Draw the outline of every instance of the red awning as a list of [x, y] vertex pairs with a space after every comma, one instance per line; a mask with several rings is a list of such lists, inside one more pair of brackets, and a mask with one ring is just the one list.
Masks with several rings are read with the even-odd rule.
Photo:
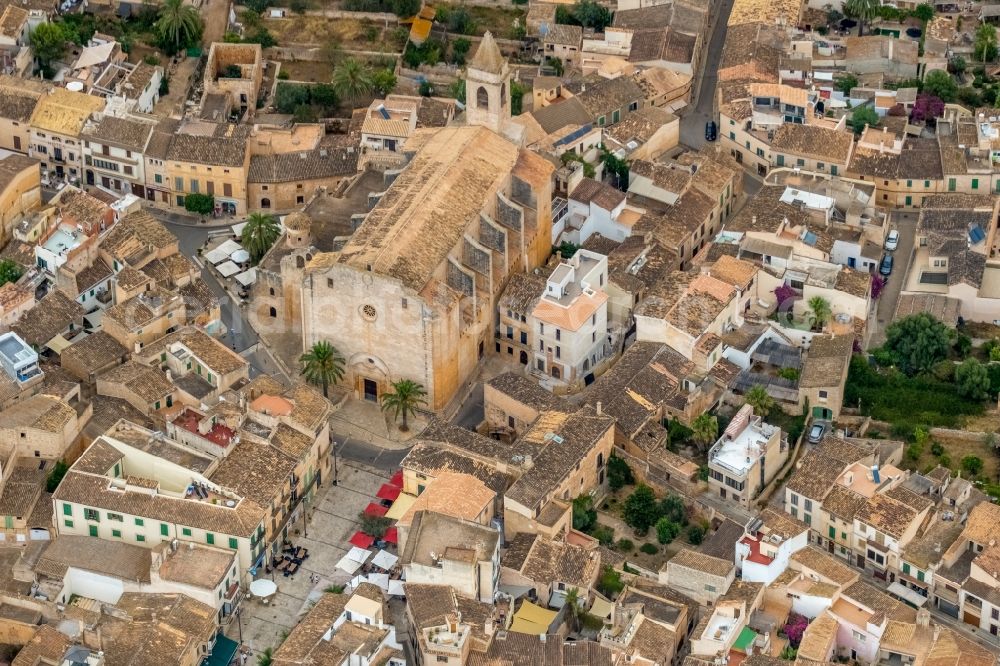
[[372, 502], [368, 505], [364, 511], [365, 514], [375, 516], [384, 516], [388, 510], [386, 507], [380, 504]]
[[371, 536], [360, 531], [357, 531], [349, 540], [350, 543], [355, 546], [366, 549], [373, 545], [375, 539]]
[[390, 479], [389, 483], [402, 489], [403, 483], [403, 473], [401, 469], [395, 473]]
[[397, 486], [389, 484], [383, 484], [379, 489], [376, 495], [377, 498], [391, 501], [395, 501], [401, 493], [401, 488]]
[[382, 540], [388, 543], [398, 544], [398, 531], [396, 527], [389, 527], [385, 533]]

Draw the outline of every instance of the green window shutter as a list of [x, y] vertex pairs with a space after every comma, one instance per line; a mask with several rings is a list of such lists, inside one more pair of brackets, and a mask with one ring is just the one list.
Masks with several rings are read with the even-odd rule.
[[140, 542], [145, 542], [145, 536], [140, 534], [136, 536], [136, 541], [142, 543]]
[[903, 563], [902, 570], [903, 573], [909, 575], [910, 573], [910, 565], [907, 563]]
[[838, 169], [836, 165], [832, 165], [831, 168], [831, 174], [835, 176], [838, 174]]
[[159, 410], [161, 406], [161, 405], [160, 401], [156, 401], [154, 405], [154, 409], [157, 410]]
[[14, 525], [14, 516], [4, 516], [5, 529], [13, 529]]
[[973, 180], [972, 178], [972, 189], [977, 191], [979, 183], [979, 179], [974, 178]]
[[97, 537], [98, 535], [98, 530], [97, 526], [93, 525], [89, 525], [89, 535], [92, 537]]
[[190, 528], [185, 527], [183, 528], [182, 529], [182, 535], [185, 536], [191, 536], [192, 532]]
[[236, 538], [230, 537], [228, 541], [229, 543], [229, 547], [232, 549], [238, 549], [238, 541]]
[[73, 528], [74, 524], [72, 520], [68, 519], [65, 519], [64, 522], [65, 527], [69, 528]]
[[67, 503], [63, 503], [63, 514], [66, 516], [72, 516], [73, 514], [72, 505]]
[[948, 185], [948, 191], [953, 193], [956, 189], [956, 179], [954, 178], [949, 178]]
[[918, 571], [917, 573], [917, 577], [919, 581], [923, 582], [924, 580], [924, 572], [922, 571]]
[[138, 526], [144, 526], [144, 520], [141, 518], [136, 517], [138, 518], [135, 518], [135, 525]]
[[779, 154], [777, 157], [777, 166], [782, 167], [784, 166], [784, 155]]
[[803, 519], [806, 524], [811, 526], [811, 515], [809, 514], [804, 514]]
[[113, 528], [112, 532], [112, 536], [116, 538], [121, 538], [121, 531]]
[[214, 534], [212, 533], [206, 533], [206, 543], [210, 545], [214, 545]]
[[162, 536], [169, 536], [169, 526], [165, 523], [161, 523], [160, 526], [160, 532]]
[[161, 362], [165, 362], [167, 359], [167, 355], [164, 351], [164, 353], [161, 353]]
[[930, 180], [925, 180], [924, 182], [924, 186], [925, 188], [929, 188], [930, 186]]
[[830, 526], [828, 532], [829, 530], [829, 538], [832, 540], [836, 538], [836, 529], [834, 526]]
[[908, 194], [905, 198], [905, 205], [907, 206], [911, 206], [912, 204], [912, 197]]

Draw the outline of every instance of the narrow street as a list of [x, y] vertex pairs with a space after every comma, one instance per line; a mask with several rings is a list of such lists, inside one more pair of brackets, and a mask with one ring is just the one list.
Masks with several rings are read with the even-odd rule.
[[868, 348], [878, 347], [885, 341], [885, 329], [893, 321], [901, 290], [906, 281], [914, 247], [916, 226], [918, 215], [918, 211], [893, 211], [889, 218], [889, 227], [898, 229], [900, 236], [898, 247], [892, 254], [894, 258], [893, 272], [886, 282], [884, 289], [878, 301], [876, 319], [873, 330], [869, 338]]
[[697, 149], [705, 145], [705, 129], [706, 123], [716, 118], [715, 107], [716, 88], [720, 63], [727, 32], [727, 23], [735, 0], [718, 0], [716, 10], [711, 13], [714, 19], [705, 59], [702, 65], [701, 77], [692, 84], [697, 86], [695, 103], [684, 110], [681, 120], [680, 139], [682, 143], [692, 148]]

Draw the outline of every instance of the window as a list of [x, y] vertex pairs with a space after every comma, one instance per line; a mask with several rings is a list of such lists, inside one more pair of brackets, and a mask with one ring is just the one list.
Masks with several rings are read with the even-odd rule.
[[819, 399], [824, 400], [828, 399], [828, 392], [825, 390], [820, 390], [819, 389], [818, 394]]
[[831, 174], [835, 176], [838, 174], [838, 169], [836, 165], [832, 165], [831, 168]]
[[555, 332], [555, 337], [557, 341], [560, 340], [561, 340], [561, 329], [559, 329], [557, 328]]
[[598, 125], [602, 127], [606, 124], [606, 119], [603, 115], [598, 118]]
[[65, 519], [64, 522], [65, 527], [69, 528], [73, 528], [74, 524], [72, 520], [68, 519]]
[[555, 350], [555, 357], [557, 358], [561, 358], [561, 347], [556, 345]]
[[971, 182], [972, 184], [972, 188], [973, 190], [977, 190], [979, 186], [979, 179], [973, 178]]
[[949, 178], [948, 183], [948, 191], [953, 193], [956, 189], [956, 179], [954, 178]]
[[120, 522], [124, 522], [121, 514], [109, 512], [107, 515], [108, 519], [113, 521]]
[[227, 197], [231, 197], [232, 195], [232, 185], [229, 183], [224, 183], [223, 186], [223, 195]]
[[94, 509], [88, 508], [84, 508], [84, 516], [86, 520], [98, 521], [100, 520], [98, 511]]
[[790, 497], [790, 503], [794, 506], [798, 506], [798, 500], [799, 498], [797, 494], [791, 492]]
[[855, 630], [852, 630], [852, 634], [855, 640], [859, 641], [860, 642], [865, 642], [866, 638], [865, 634], [862, 633]]
[[836, 529], [833, 525], [828, 528], [829, 539], [834, 540], [836, 537]]
[[706, 592], [712, 592], [712, 593], [716, 592], [716, 588], [714, 585], [706, 584], [705, 583], [704, 588]]
[[141, 518], [135, 518], [135, 525], [138, 526], [144, 526], [144, 520]]
[[89, 536], [94, 537], [98, 537], [98, 527], [95, 525], [90, 525], [89, 524], [88, 529]]
[[142, 543], [140, 542], [145, 542], [145, 536], [140, 534], [141, 535], [136, 535], [136, 541]]
[[911, 570], [910, 565], [907, 563], [903, 563], [902, 570], [903, 573], [909, 575]]
[[615, 110], [612, 114], [612, 122], [615, 123], [619, 122], [620, 118], [620, 112], [619, 110]]
[[189, 537], [193, 534], [190, 528], [185, 527], [183, 528], [182, 529], [182, 535], [185, 536]]
[[67, 503], [63, 503], [63, 514], [66, 516], [72, 516], [73, 514], [72, 505], [71, 505]]
[[215, 538], [213, 533], [206, 533], [206, 543], [210, 545], [214, 545], [215, 541]]
[[238, 549], [238, 541], [236, 538], [230, 537], [228, 540], [229, 547], [232, 549]]
[[175, 190], [182, 192], [184, 191], [184, 181], [183, 177], [175, 177]]
[[161, 523], [160, 526], [160, 532], [162, 536], [169, 536], [169, 526], [165, 523]]
[[807, 511], [812, 511], [812, 501], [809, 499], [805, 499], [804, 502], [804, 510]]
[[628, 109], [630, 112], [635, 111], [638, 109], [638, 101], [634, 101], [629, 104]]
[[112, 536], [115, 538], [121, 538], [122, 534], [120, 530], [114, 529], [112, 531]]

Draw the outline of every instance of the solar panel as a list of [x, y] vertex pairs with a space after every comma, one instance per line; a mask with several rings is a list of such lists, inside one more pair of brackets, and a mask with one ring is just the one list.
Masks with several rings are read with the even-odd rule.
[[583, 126], [577, 130], [562, 138], [555, 142], [554, 146], [566, 145], [564, 144], [570, 143], [583, 136], [592, 130], [592, 125], [588, 124]]
[[378, 110], [382, 118], [387, 120], [390, 119], [390, 115], [388, 111], [384, 106], [380, 105], [378, 108]]
[[814, 246], [817, 241], [817, 237], [816, 234], [808, 230], [804, 235], [803, 240], [807, 245]]

